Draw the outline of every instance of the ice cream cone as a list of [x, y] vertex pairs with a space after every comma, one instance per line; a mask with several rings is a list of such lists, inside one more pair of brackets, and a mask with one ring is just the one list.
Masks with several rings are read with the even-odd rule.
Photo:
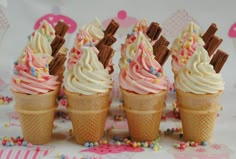
[[220, 105], [220, 98], [223, 91], [219, 91], [218, 93], [212, 94], [204, 94], [202, 95], [190, 93], [186, 93], [178, 89], [176, 89], [176, 95], [178, 106], [187, 109], [196, 110], [200, 110], [202, 111], [211, 109], [215, 109], [216, 106]]
[[55, 111], [57, 104], [56, 99], [58, 92], [58, 90], [57, 90], [44, 94], [29, 95], [15, 92], [13, 92], [13, 93], [15, 101], [15, 111], [19, 114], [20, 122], [24, 139], [28, 142], [37, 145], [41, 144], [45, 144], [49, 142], [51, 138]]
[[130, 92], [127, 91], [121, 88], [121, 92], [123, 96], [124, 104], [124, 108], [127, 118], [130, 136], [133, 141], [151, 141], [157, 138], [158, 136], [160, 122], [163, 108], [165, 104], [165, 100], [167, 95], [167, 91], [161, 91], [160, 93], [154, 94], [141, 95]]
[[209, 94], [199, 95], [191, 93], [185, 93], [177, 89], [177, 95], [178, 107], [179, 107], [182, 124], [183, 131], [184, 135], [184, 139], [187, 141], [194, 141], [200, 143], [204, 141], [206, 141], [210, 142], [212, 137], [215, 124], [217, 116], [217, 114], [221, 108], [220, 103], [220, 97], [222, 93], [222, 91], [219, 92], [215, 94]]
[[70, 114], [72, 122], [73, 127], [73, 131], [75, 138], [76, 142], [80, 144], [84, 144], [86, 142], [95, 142], [99, 141], [102, 137], [104, 133], [105, 125], [106, 118], [108, 109], [109, 109], [110, 91], [109, 91], [105, 93], [99, 93], [92, 95], [84, 95], [76, 93], [69, 92], [65, 90], [65, 93], [67, 97], [68, 103], [68, 110]]

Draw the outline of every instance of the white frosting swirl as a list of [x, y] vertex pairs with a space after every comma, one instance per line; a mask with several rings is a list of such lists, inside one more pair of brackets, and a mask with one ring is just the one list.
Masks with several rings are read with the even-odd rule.
[[219, 91], [224, 90], [224, 83], [222, 78], [220, 74], [216, 73], [213, 67], [210, 63], [210, 59], [207, 52], [203, 47], [204, 46], [199, 46], [197, 49], [190, 58], [187, 63], [180, 71], [176, 79], [175, 84], [176, 88], [179, 89], [184, 92], [190, 92], [195, 94], [199, 94], [216, 93]]
[[95, 43], [96, 43], [101, 40], [104, 36], [104, 33], [102, 29], [102, 25], [99, 19], [97, 17], [95, 20], [83, 27], [81, 28], [83, 29], [89, 33], [95, 41]]
[[47, 54], [51, 55], [52, 53], [51, 45], [50, 44], [46, 37], [41, 34], [41, 33], [37, 31], [36, 30], [30, 38], [29, 43], [28, 41], [28, 46], [32, 49], [34, 53], [40, 53]]
[[141, 44], [146, 48], [148, 52], [153, 52], [153, 49], [151, 44], [148, 39], [144, 34], [144, 33], [140, 31], [141, 32], [138, 32], [137, 36], [134, 42], [127, 44], [121, 49], [123, 49], [122, 51], [121, 58], [119, 64], [119, 65], [121, 69], [127, 68], [126, 67], [129, 63], [129, 61], [133, 59], [136, 55], [139, 49], [140, 44]]
[[51, 24], [50, 24], [45, 20], [43, 20], [40, 25], [38, 31], [47, 38], [50, 43], [52, 42], [55, 37], [55, 31]]
[[68, 71], [65, 75], [64, 83], [65, 89], [71, 92], [78, 93], [85, 95], [91, 95], [97, 93], [104, 93], [108, 91], [112, 86], [112, 82], [111, 77], [106, 69], [104, 69], [103, 65], [102, 65], [92, 47], [85, 47], [85, 46], [81, 48], [83, 52], [80, 60], [74, 65], [72, 69]]

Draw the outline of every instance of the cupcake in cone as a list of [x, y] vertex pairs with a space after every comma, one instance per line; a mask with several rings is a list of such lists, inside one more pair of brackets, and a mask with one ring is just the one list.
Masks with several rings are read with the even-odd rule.
[[10, 87], [15, 99], [15, 111], [19, 113], [21, 126], [23, 134], [24, 139], [28, 142], [34, 144], [44, 144], [49, 142], [51, 138], [55, 111], [57, 105], [56, 98], [58, 93], [59, 87], [59, 83], [57, 80], [57, 76], [49, 75], [48, 65], [51, 59], [48, 55], [39, 53], [37, 54], [33, 53], [32, 49], [26, 46], [24, 54], [15, 62], [14, 70], [14, 74], [12, 76], [11, 83]]
[[102, 137], [104, 133], [105, 126], [105, 122], [109, 105], [110, 90], [112, 87], [112, 81], [107, 69], [105, 69], [104, 64], [100, 62], [98, 57], [95, 51], [97, 51], [96, 47], [92, 46], [83, 46], [81, 49], [82, 52], [81, 57], [77, 63], [73, 65], [72, 69], [68, 69], [68, 70], [65, 74], [64, 85], [65, 93], [67, 97], [68, 101], [68, 109], [70, 113], [71, 118], [73, 127], [73, 132], [77, 143], [82, 144], [86, 142], [92, 142], [99, 141]]
[[[221, 56], [218, 51], [210, 61], [210, 59], [207, 51], [201, 46], [199, 46], [190, 58], [186, 64], [179, 72], [175, 82], [177, 99], [180, 112], [183, 130], [184, 136], [185, 141], [196, 141], [194, 142], [210, 141], [212, 136], [216, 120], [217, 114], [221, 108], [220, 99], [222, 93], [224, 89], [224, 84], [223, 80], [221, 76], [218, 72], [219, 70], [217, 64], [216, 66], [217, 60], [215, 59], [219, 59], [223, 61]], [[228, 56], [224, 54], [224, 56]], [[216, 58], [214, 57], [219, 56]]]
[[[133, 43], [126, 47], [125, 51], [121, 58], [120, 63], [120, 69], [119, 82], [124, 102], [123, 105], [127, 118], [130, 136], [133, 141], [152, 141], [158, 137], [159, 128], [161, 117], [162, 111], [164, 107], [167, 93], [167, 81], [166, 77], [163, 72], [161, 65], [155, 60], [155, 56], [153, 54], [153, 49], [151, 44], [147, 36], [141, 31], [137, 33], [137, 36]], [[123, 63], [124, 59], [126, 59], [128, 63]]]
[[172, 71], [174, 74], [174, 79], [176, 79], [176, 77], [181, 68], [186, 64], [188, 60], [192, 55], [195, 51], [198, 46], [199, 45], [204, 46], [205, 43], [201, 37], [202, 33], [201, 32], [201, 28], [196, 24], [192, 22], [190, 22], [182, 31], [180, 35], [175, 39], [172, 45], [171, 50], [172, 58], [171, 63], [172, 67]]

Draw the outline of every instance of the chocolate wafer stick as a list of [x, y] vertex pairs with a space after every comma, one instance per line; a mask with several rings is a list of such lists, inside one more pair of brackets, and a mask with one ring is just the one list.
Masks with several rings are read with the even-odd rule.
[[152, 41], [158, 39], [159, 36], [162, 30], [162, 29], [159, 25], [158, 23], [154, 22], [152, 22], [149, 26], [146, 33], [147, 35], [151, 40]]
[[158, 48], [162, 45], [167, 46], [169, 45], [169, 41], [168, 40], [167, 41], [165, 37], [161, 35], [161, 37], [154, 43], [153, 48], [153, 49], [157, 49]]
[[52, 55], [54, 58], [58, 52], [65, 42], [65, 39], [64, 38], [57, 35], [56, 36], [52, 42], [51, 41]]
[[204, 47], [208, 52], [209, 57], [213, 56], [212, 55], [222, 42], [223, 40], [218, 37], [214, 35], [213, 35], [211, 39], [210, 40], [207, 45], [204, 46]]
[[58, 53], [50, 63], [49, 66], [49, 73], [52, 75], [59, 75], [55, 73], [61, 73], [60, 72], [60, 71], [58, 72], [58, 70], [62, 69], [63, 66], [64, 68], [64, 63], [66, 59], [66, 54], [64, 54]]
[[60, 21], [56, 24], [55, 29], [55, 34], [59, 36], [64, 37], [66, 33], [69, 29], [69, 26], [65, 23], [61, 21]]
[[96, 46], [96, 47], [99, 51], [103, 45], [111, 46], [116, 40], [117, 39], [113, 36], [109, 34], [107, 35], [105, 35], [104, 38], [99, 41]]
[[219, 73], [223, 67], [223, 66], [227, 60], [229, 55], [223, 51], [221, 50], [217, 50], [217, 51], [212, 58], [210, 62], [211, 65], [213, 65], [214, 69], [216, 72], [217, 73]]
[[114, 20], [112, 19], [111, 21], [105, 30], [104, 33], [106, 35], [111, 34], [109, 35], [114, 35], [118, 29], [119, 28], [119, 24]]
[[158, 54], [157, 52], [155, 56], [156, 62], [157, 60], [162, 67], [170, 55], [171, 54], [169, 48], [168, 50], [167, 46], [161, 45], [158, 49]]
[[202, 38], [205, 43], [205, 44], [209, 44], [208, 43], [212, 37], [216, 32], [217, 31], [217, 27], [216, 24], [212, 23], [202, 37]]
[[106, 68], [110, 59], [113, 55], [114, 51], [113, 50], [110, 46], [104, 45], [101, 47], [100, 53], [99, 51], [98, 57], [99, 61], [103, 64], [104, 68]]

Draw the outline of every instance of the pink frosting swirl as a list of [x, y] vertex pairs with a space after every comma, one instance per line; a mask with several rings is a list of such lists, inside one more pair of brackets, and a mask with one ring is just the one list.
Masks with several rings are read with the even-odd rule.
[[126, 50], [127, 46], [135, 41], [137, 36], [138, 36], [139, 32], [141, 32], [146, 33], [146, 32], [148, 28], [147, 24], [145, 19], [140, 20], [137, 24], [134, 25], [134, 26], [130, 35], [129, 33], [127, 36], [124, 44], [121, 44], [121, 54], [124, 54], [125, 50]]
[[67, 64], [67, 68], [70, 69], [74, 66], [75, 63], [76, 65], [77, 60], [78, 62], [81, 56], [82, 56], [81, 51], [82, 46], [87, 45], [93, 45], [92, 38], [88, 32], [84, 30], [79, 30], [79, 31], [76, 36], [74, 43], [74, 45], [71, 50], [69, 54], [69, 56]]
[[28, 94], [41, 94], [49, 92], [57, 89], [59, 85], [59, 83], [57, 80], [58, 77], [49, 74], [48, 65], [48, 58], [47, 56], [42, 54], [40, 55], [35, 55], [32, 50], [28, 47], [26, 47], [25, 50], [25, 54], [22, 55], [15, 64], [14, 67], [14, 74], [12, 75], [11, 84], [10, 86], [12, 91]]
[[[99, 50], [94, 46], [95, 42], [95, 38], [94, 40], [91, 35], [85, 30], [80, 29], [77, 35], [76, 36], [75, 40], [74, 45], [69, 54], [68, 62], [67, 63], [67, 67], [69, 70], [73, 68], [73, 67], [80, 59], [82, 55], [82, 47], [84, 46], [88, 46], [92, 47], [94, 51], [97, 55], [99, 54]], [[106, 68], [109, 72], [112, 72], [113, 66], [112, 57], [109, 61], [108, 64]]]
[[186, 64], [188, 60], [192, 55], [195, 51], [196, 49], [199, 45], [202, 46], [204, 45], [204, 42], [200, 36], [194, 33], [185, 33], [182, 38], [176, 38], [171, 49], [172, 53], [172, 60], [171, 62], [172, 66], [172, 70], [176, 73], [178, 73], [181, 68]]
[[120, 86], [124, 89], [138, 94], [142, 94], [157, 93], [163, 90], [167, 90], [167, 79], [163, 72], [161, 65], [155, 60], [152, 54], [152, 52], [145, 48], [143, 44], [140, 44], [136, 55], [130, 62], [127, 68], [121, 70], [119, 77]]

